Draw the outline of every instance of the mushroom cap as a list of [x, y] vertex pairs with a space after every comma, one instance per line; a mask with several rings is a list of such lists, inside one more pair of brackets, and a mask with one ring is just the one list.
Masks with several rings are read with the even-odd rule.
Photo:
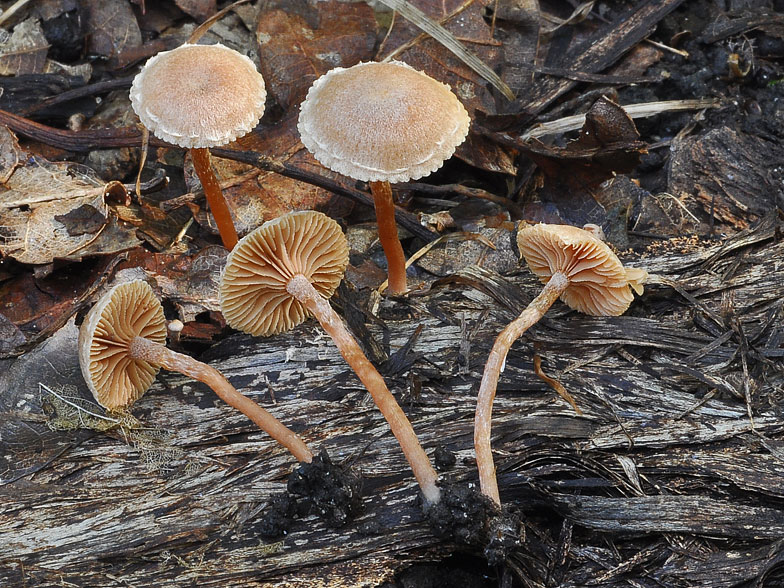
[[228, 324], [233, 328], [258, 336], [274, 335], [289, 330], [304, 321], [310, 314], [300, 302], [286, 290], [288, 281], [297, 274], [303, 274], [324, 299], [331, 297], [341, 280], [348, 262], [348, 243], [338, 223], [320, 212], [303, 211], [285, 214], [264, 224], [240, 240], [229, 255], [221, 280], [220, 291], [221, 310]]
[[97, 402], [107, 409], [114, 410], [130, 406], [144, 394], [156, 377], [159, 367], [144, 361], [129, 357], [129, 349], [134, 337], [138, 336], [163, 344], [166, 340], [166, 323], [162, 306], [149, 285], [141, 279], [116, 285], [99, 299], [87, 315], [80, 329], [78, 341], [80, 366], [87, 385]]
[[384, 63], [364, 62], [349, 68], [333, 68], [314, 82], [301, 106], [298, 128], [304, 145], [325, 167], [357, 180], [399, 182], [421, 178], [440, 168], [467, 136], [470, 120], [468, 113], [449, 87], [402, 62], [392, 61]]
[[264, 113], [266, 94], [264, 79], [248, 57], [220, 44], [210, 45], [185, 44], [173, 50], [162, 52], [150, 58], [134, 80], [130, 92], [132, 106], [146, 128], [162, 140], [187, 148], [203, 148], [224, 145], [250, 132]]
[[626, 311], [633, 299], [630, 286], [638, 293], [642, 294], [642, 285], [647, 278], [647, 271], [635, 268], [625, 268], [612, 250], [603, 242], [588, 231], [567, 225], [539, 224], [520, 229], [517, 236], [518, 248], [532, 270], [545, 284], [556, 271], [566, 274], [570, 283], [560, 299], [570, 307], [586, 314], [596, 316], [617, 316]]

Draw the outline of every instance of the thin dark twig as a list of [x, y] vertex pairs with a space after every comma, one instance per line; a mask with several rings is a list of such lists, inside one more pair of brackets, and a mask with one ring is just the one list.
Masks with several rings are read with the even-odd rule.
[[66, 102], [122, 88], [130, 87], [134, 77], [124, 77], [95, 83], [72, 89], [61, 93], [44, 100], [33, 105], [24, 110], [21, 114], [28, 116], [44, 109]]

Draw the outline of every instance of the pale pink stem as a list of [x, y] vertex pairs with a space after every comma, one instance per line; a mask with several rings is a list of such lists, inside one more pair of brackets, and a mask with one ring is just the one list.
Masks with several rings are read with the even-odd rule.
[[309, 463], [313, 460], [313, 454], [303, 440], [295, 433], [286, 427], [271, 414], [255, 402], [237, 391], [219, 371], [189, 356], [172, 351], [162, 344], [140, 337], [134, 337], [130, 347], [130, 356], [169, 370], [178, 372], [204, 383], [212, 389], [220, 399], [244, 414], [264, 431], [290, 451], [298, 461]]
[[477, 465], [481, 491], [500, 506], [500, 499], [491, 447], [491, 430], [492, 408], [500, 374], [503, 369], [508, 352], [514, 342], [531, 326], [540, 320], [551, 306], [561, 295], [569, 285], [568, 277], [564, 273], [556, 272], [551, 277], [541, 292], [516, 319], [512, 322], [497, 336], [487, 361], [478, 393], [475, 417], [474, 440]]
[[320, 323], [323, 329], [330, 335], [341, 354], [371, 395], [377, 406], [387, 421], [391, 430], [397, 439], [410, 465], [428, 504], [438, 503], [440, 499], [440, 491], [437, 485], [438, 476], [421, 446], [409, 421], [373, 364], [369, 361], [353, 337], [345, 327], [342, 321], [326, 299], [318, 293], [306, 277], [300, 274], [293, 277], [287, 284], [287, 291], [304, 305]]

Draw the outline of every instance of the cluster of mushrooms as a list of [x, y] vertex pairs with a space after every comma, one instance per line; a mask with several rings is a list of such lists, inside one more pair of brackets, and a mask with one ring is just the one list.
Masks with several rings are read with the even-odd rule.
[[[340, 225], [320, 212], [296, 211], [267, 222], [239, 240], [227, 205], [210, 164], [209, 148], [225, 144], [251, 131], [263, 114], [266, 95], [264, 81], [249, 58], [221, 45], [185, 45], [151, 58], [135, 79], [131, 91], [132, 106], [147, 129], [162, 140], [188, 148], [224, 245], [230, 251], [218, 291], [222, 312], [229, 326], [255, 336], [271, 336], [291, 329], [313, 315], [367, 389], [395, 435], [421, 489], [426, 507], [440, 502], [438, 476], [406, 416], [377, 371], [329, 303], [348, 263], [349, 247]], [[405, 258], [397, 233], [390, 183], [420, 178], [438, 169], [466, 137], [470, 120], [466, 110], [447, 86], [401, 62], [365, 63], [330, 71], [315, 81], [302, 105], [298, 127], [304, 146], [326, 167], [354, 179], [369, 182], [376, 208], [380, 241], [387, 258], [390, 291], [398, 295], [406, 292]], [[236, 390], [218, 370], [165, 347], [167, 327], [162, 306], [146, 281], [117, 284], [94, 305], [81, 326], [79, 341], [80, 364], [89, 388], [100, 405], [112, 411], [127, 409], [147, 391], [160, 368], [177, 371], [208, 385], [222, 400], [243, 413], [302, 462], [310, 463], [315, 455], [305, 441], [258, 404]], [[559, 299], [580, 312], [598, 316], [621, 315], [632, 302], [632, 289], [640, 294], [647, 275], [642, 270], [625, 268], [609, 247], [589, 231], [568, 226], [538, 224], [520, 229], [517, 236], [519, 248], [530, 268], [545, 283], [541, 294], [496, 338], [481, 381], [475, 420], [475, 448], [482, 494], [501, 506], [491, 450], [491, 410], [498, 381], [509, 347]]]

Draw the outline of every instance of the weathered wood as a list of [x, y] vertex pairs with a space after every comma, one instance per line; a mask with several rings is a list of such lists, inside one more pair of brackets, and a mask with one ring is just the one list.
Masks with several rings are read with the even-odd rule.
[[[626, 316], [605, 320], [578, 315], [560, 303], [511, 350], [499, 389], [493, 432], [502, 501], [520, 506], [529, 523], [529, 540], [517, 563], [532, 582], [541, 582], [551, 568], [566, 586], [622, 583], [651, 560], [668, 562], [655, 573], [663, 582], [702, 585], [737, 556], [758, 572], [781, 559], [777, 539], [784, 530], [784, 510], [780, 507], [784, 426], [775, 405], [784, 383], [781, 312], [784, 283], [780, 270], [784, 244], [774, 239], [781, 222], [772, 218], [726, 243], [681, 254], [650, 256], [633, 262], [660, 275]], [[314, 517], [298, 521], [280, 542], [258, 537], [258, 517], [295, 465], [292, 458], [200, 384], [164, 373], [134, 411], [143, 428], [89, 429], [49, 430], [52, 397], [38, 389], [38, 381], [61, 393], [64, 386], [83, 386], [73, 350], [77, 330], [72, 322], [0, 373], [0, 585], [117, 585], [117, 578], [132, 586], [188, 585], [217, 586], [378, 585], [410, 562], [436, 558], [461, 548], [435, 540], [423, 522], [413, 477], [384, 422], [331, 343], [312, 320], [289, 334], [263, 340], [234, 334], [204, 354], [239, 389], [259, 401], [312, 444], [358, 469], [365, 478], [365, 513], [342, 529], [330, 529]], [[380, 306], [381, 323], [365, 324], [370, 335], [393, 352], [408, 343], [416, 326], [422, 327], [406, 358], [389, 365], [412, 367], [400, 373], [384, 373], [429, 453], [442, 445], [456, 452], [458, 463], [444, 478], [474, 481], [472, 438], [474, 395], [494, 334], [538, 291], [539, 283], [526, 272], [505, 278], [474, 266], [418, 296]], [[533, 374], [531, 344], [536, 343], [545, 371], [565, 385], [585, 414], [579, 417]], [[555, 511], [584, 532], [551, 539], [552, 515]], [[609, 553], [605, 538], [628, 537], [634, 552]], [[661, 537], [698, 537], [710, 556], [688, 543], [677, 549]], [[746, 542], [742, 556], [733, 545], [713, 537]], [[675, 279], [686, 298], [663, 283]]]

